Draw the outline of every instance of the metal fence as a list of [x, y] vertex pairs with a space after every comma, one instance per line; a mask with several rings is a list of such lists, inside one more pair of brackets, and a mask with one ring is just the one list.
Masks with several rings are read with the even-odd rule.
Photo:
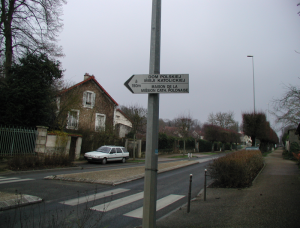
[[37, 132], [36, 129], [22, 128], [4, 127], [0, 126], [0, 156], [12, 156], [28, 154], [34, 154], [36, 140], [37, 136]]

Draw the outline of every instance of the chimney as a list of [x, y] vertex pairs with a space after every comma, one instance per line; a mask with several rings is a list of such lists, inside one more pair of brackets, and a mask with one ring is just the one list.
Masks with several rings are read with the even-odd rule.
[[86, 80], [91, 76], [87, 73], [85, 73], [84, 78], [84, 80]]

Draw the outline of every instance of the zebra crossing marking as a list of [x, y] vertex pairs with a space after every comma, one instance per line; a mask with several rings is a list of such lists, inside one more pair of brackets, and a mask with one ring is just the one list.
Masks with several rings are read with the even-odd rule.
[[59, 202], [62, 204], [64, 204], [68, 205], [73, 206], [95, 200], [99, 199], [113, 195], [114, 195], [128, 191], [129, 191], [129, 189], [125, 189], [120, 188], [116, 189], [99, 193], [81, 197], [75, 199], [71, 199], [66, 201]]
[[33, 180], [35, 179], [28, 178], [24, 179], [18, 178], [10, 178], [0, 177], [0, 184], [12, 183], [16, 182], [20, 182]]
[[133, 202], [142, 199], [144, 196], [144, 192], [140, 192], [126, 197], [106, 203], [90, 208], [92, 210], [94, 210], [102, 212], [106, 212], [117, 208]]
[[[171, 204], [185, 197], [184, 195], [176, 195], [172, 194], [165, 197], [158, 200], [157, 199], [156, 207], [156, 211], [158, 211], [165, 207], [166, 207]], [[125, 216], [137, 218], [143, 218], [143, 207], [141, 207], [137, 209], [123, 215]]]

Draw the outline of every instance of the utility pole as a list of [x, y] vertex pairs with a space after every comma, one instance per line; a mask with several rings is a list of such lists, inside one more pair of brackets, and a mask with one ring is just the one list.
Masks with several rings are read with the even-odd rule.
[[[156, 228], [156, 211], [157, 189], [158, 147], [158, 135], [159, 113], [159, 93], [154, 94], [149, 92], [148, 97], [148, 108], [147, 123], [146, 148], [144, 190], [143, 218], [143, 222], [142, 224], [143, 228]], [[160, 52], [161, 30], [161, 0], [152, 0], [152, 11], [151, 34], [150, 55], [150, 59], [149, 74], [160, 74]]]

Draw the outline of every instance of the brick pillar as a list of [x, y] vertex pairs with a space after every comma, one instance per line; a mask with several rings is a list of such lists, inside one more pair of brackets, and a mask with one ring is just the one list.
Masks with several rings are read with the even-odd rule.
[[38, 153], [45, 153], [46, 147], [47, 135], [47, 131], [48, 127], [40, 126], [36, 126], [37, 128], [37, 135], [35, 148], [35, 152]]

